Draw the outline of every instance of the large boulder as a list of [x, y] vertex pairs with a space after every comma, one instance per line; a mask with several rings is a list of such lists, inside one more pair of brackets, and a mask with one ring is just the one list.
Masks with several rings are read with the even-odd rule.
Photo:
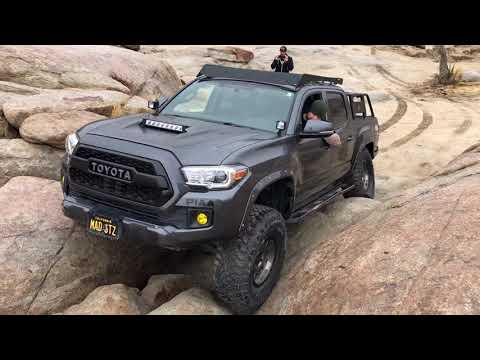
[[480, 313], [480, 273], [478, 269], [480, 265], [480, 243], [477, 238], [480, 230], [480, 146], [470, 150], [447, 166], [446, 170], [430, 180], [391, 199], [366, 218], [340, 233], [333, 235], [313, 248], [285, 274], [259, 313], [268, 314], [472, 314]]
[[64, 152], [45, 145], [37, 145], [29, 143], [20, 138], [15, 139], [0, 139], [0, 186], [4, 184], [10, 179], [17, 176], [32, 176], [58, 180], [60, 179], [60, 173], [61, 163]]
[[151, 111], [148, 107], [148, 101], [145, 99], [137, 96], [133, 96], [135, 97], [130, 98], [123, 108], [123, 112], [126, 114], [146, 113]]
[[181, 293], [168, 302], [164, 304], [155, 310], [149, 313], [149, 315], [229, 315], [232, 313], [216, 302], [211, 293], [203, 289], [197, 288], [192, 288]]
[[13, 46], [0, 46], [0, 80], [48, 89], [76, 88], [113, 90], [144, 97], [153, 97], [161, 95], [171, 95], [180, 85], [180, 81], [173, 68], [167, 63], [140, 53], [116, 46], [104, 45], [81, 45], [63, 46], [41, 45], [17, 45]]
[[153, 309], [158, 307], [167, 302], [183, 291], [187, 290], [193, 286], [192, 280], [187, 276], [180, 274], [167, 274], [163, 275], [156, 275], [151, 277], [146, 287], [141, 291], [141, 297], [146, 304]]
[[129, 99], [129, 96], [120, 92], [104, 90], [49, 90], [38, 95], [15, 97], [3, 103], [3, 112], [5, 117], [10, 124], [16, 128], [19, 129], [25, 119], [35, 114], [42, 113], [52, 113], [79, 110], [83, 110], [92, 112], [109, 117], [115, 115]]
[[141, 315], [146, 314], [149, 310], [148, 306], [147, 306], [139, 295], [139, 289], [128, 287], [122, 284], [115, 284], [113, 285], [106, 285], [97, 288], [92, 292], [79, 304], [71, 306], [63, 312], [63, 315]]
[[69, 112], [51, 113], [40, 113], [32, 115], [23, 121], [20, 130], [21, 137], [28, 142], [40, 144], [47, 144], [64, 150], [64, 144], [66, 136], [76, 131], [81, 127], [98, 120], [105, 119], [105, 116], [99, 115], [95, 113], [87, 111], [67, 111]]
[[121, 283], [131, 287], [143, 288], [152, 274], [163, 273], [161, 257], [162, 253], [157, 249], [138, 242], [130, 241], [122, 241], [114, 242], [88, 236], [83, 228], [64, 216], [62, 210], [62, 194], [60, 182], [32, 177], [16, 177], [0, 188], [0, 258], [0, 314], [47, 314], [60, 312], [72, 305], [79, 303], [96, 288], [103, 285]]

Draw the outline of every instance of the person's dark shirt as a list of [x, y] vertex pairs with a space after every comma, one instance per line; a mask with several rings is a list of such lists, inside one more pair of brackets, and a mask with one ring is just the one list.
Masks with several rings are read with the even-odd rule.
[[288, 60], [284, 62], [282, 62], [276, 58], [272, 61], [271, 68], [276, 72], [285, 72], [287, 73], [293, 70], [294, 68], [293, 57], [289, 56]]

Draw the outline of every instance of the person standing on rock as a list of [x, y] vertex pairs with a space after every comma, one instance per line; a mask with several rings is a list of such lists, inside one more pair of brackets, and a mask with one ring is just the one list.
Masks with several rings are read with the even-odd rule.
[[293, 58], [287, 54], [287, 49], [284, 45], [280, 49], [280, 53], [273, 61], [271, 65], [271, 68], [276, 72], [281, 72], [288, 73], [294, 69], [294, 67]]

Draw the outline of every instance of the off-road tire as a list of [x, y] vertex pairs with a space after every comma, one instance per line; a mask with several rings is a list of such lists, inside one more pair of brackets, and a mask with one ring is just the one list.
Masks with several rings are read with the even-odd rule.
[[[373, 163], [370, 153], [367, 149], [363, 149], [359, 155], [357, 160], [355, 164], [350, 177], [346, 182], [350, 185], [355, 185], [355, 188], [348, 192], [344, 194], [344, 197], [357, 197], [374, 198], [375, 194], [375, 179]], [[367, 177], [368, 185], [365, 184], [365, 174]]]
[[[287, 241], [287, 231], [284, 218], [277, 210], [261, 205], [255, 205], [249, 215], [244, 228], [235, 239], [224, 241], [218, 245], [215, 261], [214, 278], [214, 291], [217, 297], [227, 305], [235, 314], [252, 314], [264, 303], [271, 293], [279, 278], [285, 257]], [[255, 285], [254, 276], [258, 257], [267, 238], [273, 240], [275, 245], [275, 257], [268, 276], [261, 285]]]

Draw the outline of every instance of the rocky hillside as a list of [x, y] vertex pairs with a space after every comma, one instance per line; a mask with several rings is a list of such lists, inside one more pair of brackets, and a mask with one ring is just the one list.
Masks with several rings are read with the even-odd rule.
[[338, 234], [328, 237], [310, 249], [291, 267], [260, 312], [264, 314], [477, 314], [480, 310], [480, 274], [478, 270], [480, 266], [478, 235], [480, 231], [480, 144], [455, 160], [433, 178], [391, 199], [366, 218]]
[[111, 46], [0, 46], [0, 186], [12, 177], [24, 175], [59, 179], [59, 162], [63, 152], [63, 144], [66, 136], [85, 124], [107, 117], [113, 117], [132, 112], [145, 112], [147, 101], [160, 95], [171, 95], [181, 86], [181, 82], [172, 66], [161, 60], [123, 48]]

